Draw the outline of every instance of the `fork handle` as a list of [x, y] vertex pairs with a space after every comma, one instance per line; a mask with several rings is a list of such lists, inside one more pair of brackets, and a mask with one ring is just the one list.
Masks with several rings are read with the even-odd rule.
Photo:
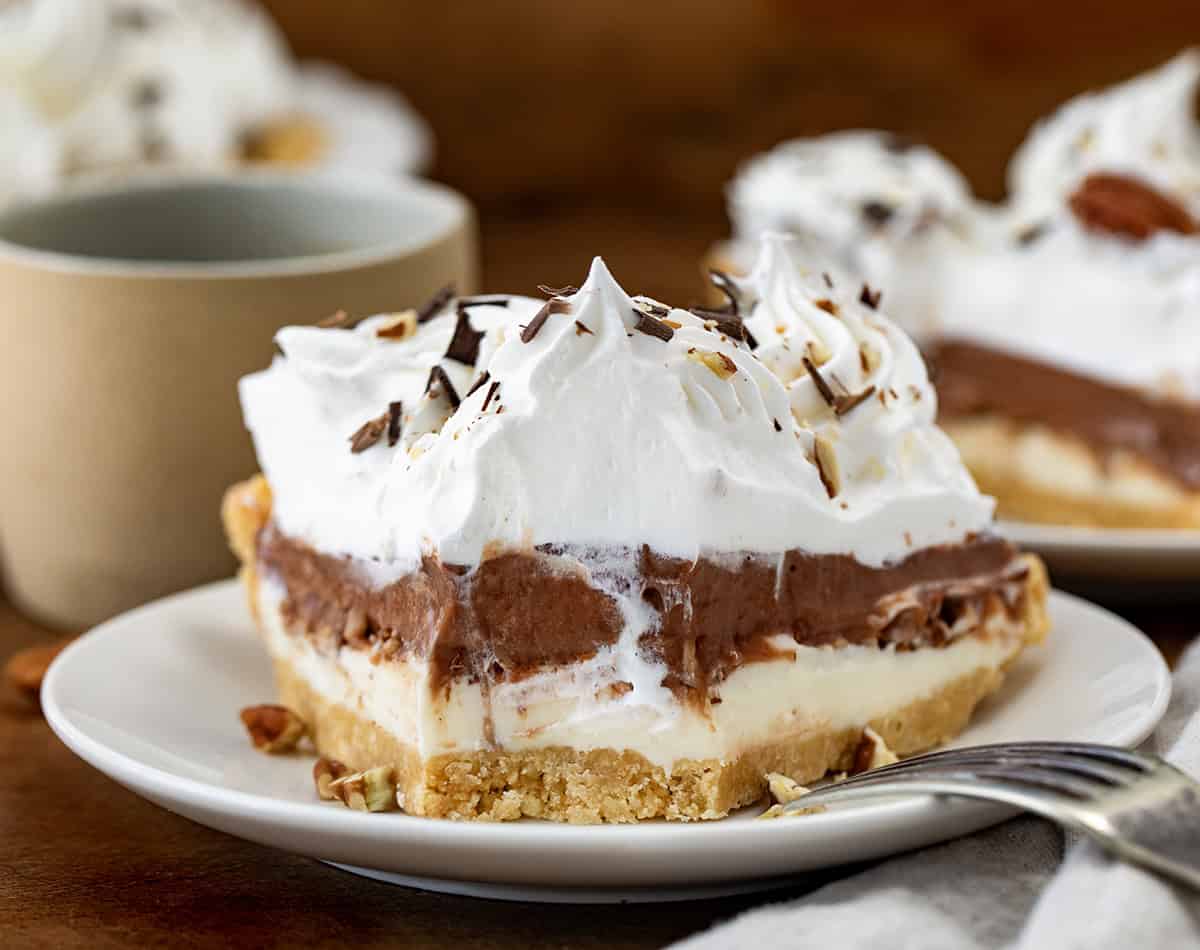
[[1172, 767], [1164, 766], [1162, 778], [1156, 777], [1143, 785], [1133, 786], [1128, 793], [1131, 798], [1110, 821], [1110, 833], [1092, 835], [1098, 842], [1113, 854], [1200, 891], [1200, 786]]
[[1123, 808], [1119, 819], [1094, 818], [1062, 797], [1033, 787], [1017, 787], [988, 783], [966, 777], [929, 777], [896, 775], [876, 784], [833, 786], [816, 790], [783, 807], [784, 814], [832, 802], [894, 797], [908, 794], [961, 797], [1015, 806], [1087, 835], [1111, 854], [1200, 891], [1200, 793], [1195, 783], [1180, 784], [1174, 776], [1169, 783], [1151, 781], [1137, 785], [1137, 794], [1145, 799], [1145, 807]]

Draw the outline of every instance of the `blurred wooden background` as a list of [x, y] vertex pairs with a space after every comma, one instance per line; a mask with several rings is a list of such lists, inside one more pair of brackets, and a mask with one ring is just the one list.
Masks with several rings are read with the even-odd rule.
[[577, 281], [592, 253], [604, 253], [626, 286], [685, 304], [699, 292], [697, 260], [707, 245], [727, 232], [721, 191], [740, 160], [787, 137], [850, 127], [885, 127], [928, 142], [959, 165], [983, 197], [1003, 195], [1005, 162], [1032, 122], [1068, 96], [1151, 67], [1200, 39], [1200, 0], [1141, 0], [1135, 3], [1036, 0], [887, 2], [883, 0], [641, 0], [267, 0], [299, 55], [337, 59], [367, 77], [397, 85], [431, 123], [439, 144], [434, 175], [471, 195], [482, 212], [487, 286], [497, 290], [529, 291], [534, 283]]

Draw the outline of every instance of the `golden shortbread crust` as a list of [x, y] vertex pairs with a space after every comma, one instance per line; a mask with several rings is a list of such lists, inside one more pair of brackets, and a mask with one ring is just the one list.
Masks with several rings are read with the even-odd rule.
[[[863, 735], [863, 728], [817, 729], [745, 750], [736, 760], [680, 760], [668, 772], [636, 752], [612, 749], [581, 751], [560, 746], [524, 751], [492, 750], [445, 754], [426, 759], [369, 718], [317, 693], [285, 658], [274, 659], [280, 700], [307, 721], [318, 751], [356, 770], [382, 765], [394, 766], [402, 807], [411, 814], [455, 819], [504, 820], [531, 817], [574, 823], [628, 822], [661, 817], [678, 820], [715, 819], [764, 796], [767, 773], [783, 773], [803, 785], [831, 772], [848, 769]], [[978, 702], [1000, 686], [1005, 670], [988, 666], [979, 668], [948, 683], [931, 694], [868, 723], [898, 755], [920, 752], [952, 738], [965, 726]], [[264, 478], [257, 476], [228, 490], [222, 510], [231, 545], [243, 562], [242, 577], [257, 617], [257, 578], [253, 568], [254, 539], [270, 514], [270, 493]], [[1026, 554], [1027, 575], [1019, 648], [1042, 640], [1050, 627], [1046, 607], [1048, 580], [1041, 560]]]
[[[1104, 458], [1081, 441], [1039, 425], [1021, 423], [995, 415], [974, 418], [941, 420], [940, 425], [957, 445], [964, 461], [982, 491], [995, 497], [1001, 517], [1032, 522], [1130, 529], [1200, 529], [1200, 492], [1189, 492], [1149, 464], [1127, 453]], [[1065, 474], [1057, 483], [1067, 485], [1067, 472], [1085, 475], [1089, 489], [1072, 491], [1050, 487], [1059, 471]], [[1034, 481], [1027, 475], [1033, 465], [1042, 477]]]

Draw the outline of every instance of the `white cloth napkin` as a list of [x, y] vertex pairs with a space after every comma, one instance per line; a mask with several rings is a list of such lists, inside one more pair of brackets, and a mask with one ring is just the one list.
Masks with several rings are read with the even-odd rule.
[[[885, 862], [862, 873], [831, 883], [797, 900], [756, 909], [676, 945], [680, 950], [794, 948], [914, 948], [1048, 950], [1200, 947], [1200, 897], [1151, 874], [1110, 860], [1089, 842], [1062, 833], [1048, 822], [1026, 816], [974, 835]], [[1144, 748], [1164, 757], [1193, 776], [1200, 776], [1200, 643], [1196, 643], [1185, 653], [1175, 674], [1173, 696], [1167, 714]]]

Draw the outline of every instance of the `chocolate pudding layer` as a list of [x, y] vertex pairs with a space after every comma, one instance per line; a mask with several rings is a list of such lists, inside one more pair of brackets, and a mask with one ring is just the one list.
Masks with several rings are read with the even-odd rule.
[[498, 554], [469, 569], [428, 558], [416, 570], [384, 586], [373, 586], [353, 561], [318, 552], [268, 526], [258, 536], [257, 552], [260, 569], [286, 589], [281, 613], [291, 629], [309, 635], [323, 652], [331, 653], [341, 646], [376, 647], [382, 660], [406, 655], [428, 660], [435, 688], [461, 678], [491, 682], [520, 679], [540, 671], [579, 662], [618, 642], [627, 621], [616, 596], [639, 599], [650, 614], [638, 644], [645, 655], [666, 665], [664, 684], [683, 700], [700, 703], [719, 699], [719, 683], [743, 664], [788, 655], [789, 647], [779, 634], [802, 646], [876, 645], [908, 649], [942, 646], [1000, 612], [1020, 618], [1026, 568], [1010, 544], [992, 536], [976, 536], [961, 544], [925, 548], [894, 564], [872, 569], [845, 555], [811, 555], [797, 549], [778, 557], [743, 556], [687, 561], [660, 556], [647, 549], [604, 553], [546, 549]]
[[1062, 368], [981, 345], [946, 340], [927, 349], [938, 393], [940, 418], [945, 421], [973, 416], [994, 414], [1022, 422], [1039, 423], [1080, 439], [1099, 453], [1128, 452], [1144, 460], [1188, 490], [1200, 489], [1200, 406], [1152, 398], [1139, 391], [1076, 374]]

